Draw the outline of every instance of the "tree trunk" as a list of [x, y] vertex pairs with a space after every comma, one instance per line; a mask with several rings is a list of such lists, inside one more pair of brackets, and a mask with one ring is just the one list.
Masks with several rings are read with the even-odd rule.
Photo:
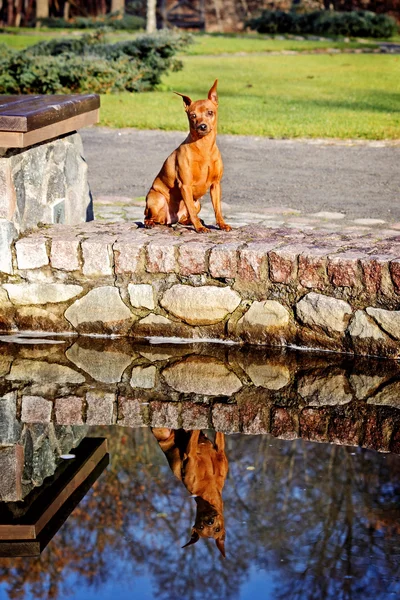
[[67, 1], [64, 3], [63, 12], [63, 17], [65, 21], [68, 21], [69, 19], [70, 3], [71, 2]]
[[147, 0], [147, 15], [146, 32], [149, 33], [153, 33], [156, 29], [156, 10], [157, 0]]
[[41, 20], [41, 19], [48, 18], [49, 16], [49, 1], [47, 0], [36, 0], [36, 20], [37, 22]]
[[123, 16], [124, 12], [125, 4], [125, 0], [112, 0], [111, 3], [111, 11], [112, 13], [117, 12]]
[[13, 0], [8, 0], [7, 9], [7, 25], [9, 26], [13, 26], [14, 22], [14, 5]]

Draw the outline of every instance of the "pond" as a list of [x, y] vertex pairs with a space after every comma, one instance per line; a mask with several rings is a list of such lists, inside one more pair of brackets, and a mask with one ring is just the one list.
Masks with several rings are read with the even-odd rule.
[[400, 596], [400, 546], [399, 367], [395, 361], [375, 361], [343, 356], [217, 345], [159, 345], [115, 340], [10, 338], [0, 348], [0, 598], [159, 598], [164, 600], [212, 598], [225, 599], [264, 598], [298, 600], [330, 599], [381, 600]]

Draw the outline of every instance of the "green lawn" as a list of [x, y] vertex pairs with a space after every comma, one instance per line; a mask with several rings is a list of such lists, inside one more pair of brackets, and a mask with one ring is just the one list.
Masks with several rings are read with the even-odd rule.
[[317, 50], [355, 48], [376, 47], [376, 42], [361, 43], [356, 41], [345, 42], [342, 40], [336, 41], [326, 40], [322, 41], [286, 39], [274, 39], [268, 36], [256, 34], [235, 35], [201, 34], [195, 36], [195, 43], [187, 48], [187, 54], [192, 55], [211, 55], [241, 53], [256, 53], [290, 51], [294, 51], [307, 52]]
[[[188, 47], [188, 55], [183, 56], [184, 70], [165, 76], [158, 90], [150, 93], [108, 95], [102, 96], [101, 124], [113, 127], [132, 127], [152, 129], [185, 130], [187, 125], [181, 101], [172, 93], [175, 89], [196, 99], [204, 97], [215, 78], [220, 80], [220, 120], [219, 131], [224, 133], [257, 135], [281, 138], [288, 137], [376, 139], [400, 139], [400, 57], [395, 55], [357, 54], [327, 54], [269, 55], [265, 52], [295, 50], [306, 51], [342, 47], [344, 42], [325, 42], [286, 40], [276, 40], [256, 34], [232, 35], [195, 35], [195, 43]], [[16, 48], [21, 48], [41, 40], [60, 35], [79, 35], [86, 31], [25, 30], [14, 34], [0, 34], [0, 41]], [[134, 35], [125, 32], [109, 34], [112, 40], [127, 39]]]
[[203, 98], [215, 78], [219, 78], [220, 108], [219, 131], [225, 133], [259, 135], [281, 138], [288, 137], [307, 137], [379, 139], [400, 139], [400, 61], [398, 57], [383, 55], [336, 55], [254, 56], [184, 57], [184, 71], [166, 76], [159, 91], [137, 95], [125, 94], [102, 97], [101, 124], [116, 127], [156, 128], [174, 130], [186, 129], [186, 118], [182, 109], [182, 103], [171, 91], [176, 90], [189, 95], [194, 99]]

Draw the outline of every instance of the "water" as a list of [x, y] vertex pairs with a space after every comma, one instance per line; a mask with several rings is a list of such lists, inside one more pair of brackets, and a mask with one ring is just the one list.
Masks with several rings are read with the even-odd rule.
[[[99, 454], [91, 466], [99, 465], [82, 500], [77, 504], [78, 488], [49, 524], [48, 544], [38, 557], [0, 557], [0, 599], [23, 598], [155, 598], [163, 600], [236, 599], [318, 600], [323, 599], [384, 600], [400, 596], [400, 458], [397, 454], [398, 412], [396, 405], [397, 363], [386, 361], [360, 361], [343, 357], [206, 348], [155, 348], [86, 342], [78, 347], [74, 339], [61, 352], [60, 345], [1, 346], [3, 378], [0, 382], [3, 447], [13, 448], [11, 441], [5, 446], [4, 437], [14, 435], [26, 454], [21, 486], [8, 487], [8, 492], [24, 495], [24, 502], [0, 503], [0, 523], [20, 523], [30, 498], [44, 489], [38, 512], [46, 509], [46, 499], [57, 498], [55, 488], [65, 489], [72, 476], [78, 477], [100, 443], [86, 438], [108, 439], [109, 466]], [[210, 442], [215, 440], [212, 422], [229, 433], [219, 433], [216, 440], [230, 470], [218, 467], [202, 471], [212, 495], [222, 492], [222, 519], [226, 534], [224, 559], [214, 538], [201, 538], [187, 548], [181, 548], [190, 541], [195, 523], [208, 527], [197, 510], [199, 499], [192, 497], [199, 463], [187, 466], [188, 443], [196, 434], [172, 429], [174, 420], [180, 425], [190, 406], [194, 430], [201, 425]], [[112, 401], [112, 425], [90, 425], [90, 393]], [[42, 423], [23, 422], [24, 400], [32, 396], [52, 403], [52, 408]], [[70, 413], [70, 424], [57, 408], [56, 401], [72, 399], [82, 399], [81, 412]], [[213, 389], [200, 389], [204, 365], [217, 387], [223, 384], [230, 395], [212, 395]], [[131, 382], [147, 382], [142, 370], [154, 366], [154, 389], [134, 387]], [[116, 355], [113, 368], [107, 368], [117, 381], [104, 381], [106, 371], [93, 358], [111, 361], [112, 354]], [[142, 427], [134, 426], [134, 414], [126, 409], [141, 406]], [[391, 452], [380, 452], [348, 443], [357, 436], [357, 444]], [[201, 437], [207, 456], [212, 456], [211, 444]], [[4, 496], [6, 478], [3, 470], [0, 477], [0, 490]], [[64, 524], [68, 502], [76, 505]], [[48, 365], [64, 366], [76, 373], [53, 368]], [[246, 428], [258, 434], [233, 433]], [[59, 454], [73, 454], [77, 458], [61, 459]], [[258, 410], [252, 413], [249, 407], [258, 402]], [[191, 384], [192, 391], [176, 389]], [[217, 515], [210, 529], [216, 528]]]

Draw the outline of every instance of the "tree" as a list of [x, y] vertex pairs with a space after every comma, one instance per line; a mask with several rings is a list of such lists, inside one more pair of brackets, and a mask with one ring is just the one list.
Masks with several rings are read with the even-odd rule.
[[147, 0], [147, 15], [146, 32], [149, 33], [153, 33], [156, 29], [156, 10], [157, 0]]
[[36, 0], [36, 21], [40, 23], [40, 19], [45, 19], [49, 17], [49, 0]]
[[117, 12], [122, 16], [124, 14], [125, 0], [111, 0], [111, 11], [112, 13]]

